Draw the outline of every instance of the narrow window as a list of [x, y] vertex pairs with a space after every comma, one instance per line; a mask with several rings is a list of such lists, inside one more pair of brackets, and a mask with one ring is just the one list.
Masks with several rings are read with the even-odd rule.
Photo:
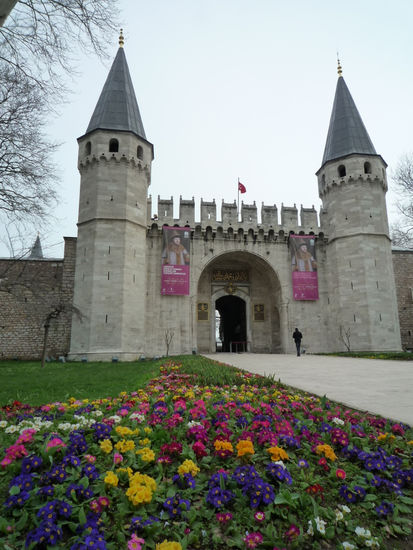
[[90, 155], [91, 153], [91, 143], [92, 142], [88, 141], [85, 146], [85, 153], [86, 155]]
[[108, 272], [107, 275], [108, 281], [110, 278], [110, 272]]
[[356, 318], [355, 314], [353, 315], [354, 321], [355, 322], [356, 322]]
[[135, 283], [135, 274], [133, 274], [133, 283]]
[[377, 280], [376, 283], [377, 289], [379, 289], [379, 283]]
[[108, 321], [108, 316], [106, 313], [105, 319], [105, 323], [109, 322]]
[[324, 188], [325, 184], [325, 174], [323, 174], [322, 177], [322, 185]]
[[113, 138], [113, 139], [110, 140], [109, 145], [109, 152], [118, 152], [119, 150], [119, 144], [118, 140]]
[[108, 253], [110, 256], [111, 249], [110, 245], [108, 248]]
[[143, 148], [140, 146], [138, 146], [137, 149], [137, 155], [138, 159], [142, 160], [143, 158]]
[[351, 268], [352, 267], [351, 260], [349, 260], [349, 267]]
[[167, 214], [167, 210], [165, 210], [164, 216], [166, 217], [168, 213]]
[[346, 175], [346, 169], [344, 165], [340, 165], [338, 168], [338, 173], [339, 177], [345, 177]]
[[364, 173], [367, 174], [371, 174], [371, 166], [370, 162], [365, 162], [364, 165]]
[[382, 320], [382, 316], [380, 312], [379, 317], [381, 322]]
[[353, 282], [351, 282], [351, 288], [353, 291], [354, 287], [353, 286]]

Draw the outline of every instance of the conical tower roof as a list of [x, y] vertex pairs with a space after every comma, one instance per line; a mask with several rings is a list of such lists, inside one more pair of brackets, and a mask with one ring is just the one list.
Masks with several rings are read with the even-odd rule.
[[146, 140], [146, 137], [135, 94], [126, 59], [122, 43], [121, 43], [105, 83], [91, 119], [85, 134], [100, 129], [122, 131], [129, 131]]
[[341, 66], [340, 68], [339, 75], [327, 138], [322, 164], [354, 153], [375, 155], [377, 154], [352, 97], [343, 77], [341, 75]]
[[38, 235], [37, 237], [29, 255], [29, 259], [43, 259], [43, 255], [41, 243], [40, 238]]

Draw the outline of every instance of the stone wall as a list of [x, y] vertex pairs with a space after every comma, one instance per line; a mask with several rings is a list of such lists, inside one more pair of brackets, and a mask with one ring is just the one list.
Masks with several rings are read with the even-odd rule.
[[392, 256], [396, 287], [398, 306], [400, 327], [402, 344], [403, 349], [413, 351], [413, 250], [403, 250], [393, 249]]
[[32, 260], [0, 259], [0, 359], [37, 359], [41, 357], [44, 335], [44, 326], [47, 316], [55, 310], [66, 309], [58, 317], [51, 319], [48, 341], [47, 355], [55, 357], [66, 354], [69, 348], [72, 312], [74, 271], [76, 251], [76, 238], [65, 238], [65, 254], [63, 259], [40, 259]]

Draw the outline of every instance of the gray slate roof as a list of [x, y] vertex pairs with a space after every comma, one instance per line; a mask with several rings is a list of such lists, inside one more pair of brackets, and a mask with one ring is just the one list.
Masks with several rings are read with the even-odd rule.
[[376, 155], [377, 154], [352, 97], [343, 77], [341, 75], [338, 79], [335, 96], [323, 159], [322, 165], [329, 161], [355, 153]]
[[33, 246], [31, 250], [30, 254], [28, 258], [31, 259], [43, 259], [43, 255], [41, 243], [40, 238], [38, 235]]
[[146, 139], [145, 133], [127, 63], [124, 49], [120, 47], [115, 58], [87, 129], [86, 134], [98, 129], [102, 129], [132, 132], [140, 137]]

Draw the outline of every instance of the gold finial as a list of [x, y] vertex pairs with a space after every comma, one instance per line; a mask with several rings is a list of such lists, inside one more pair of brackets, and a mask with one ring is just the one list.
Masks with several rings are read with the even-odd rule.
[[123, 47], [124, 45], [124, 41], [123, 30], [121, 27], [120, 31], [119, 40], [119, 47]]
[[339, 77], [342, 77], [342, 69], [339, 58], [338, 53], [337, 54], [337, 63], [338, 65], [337, 70]]

